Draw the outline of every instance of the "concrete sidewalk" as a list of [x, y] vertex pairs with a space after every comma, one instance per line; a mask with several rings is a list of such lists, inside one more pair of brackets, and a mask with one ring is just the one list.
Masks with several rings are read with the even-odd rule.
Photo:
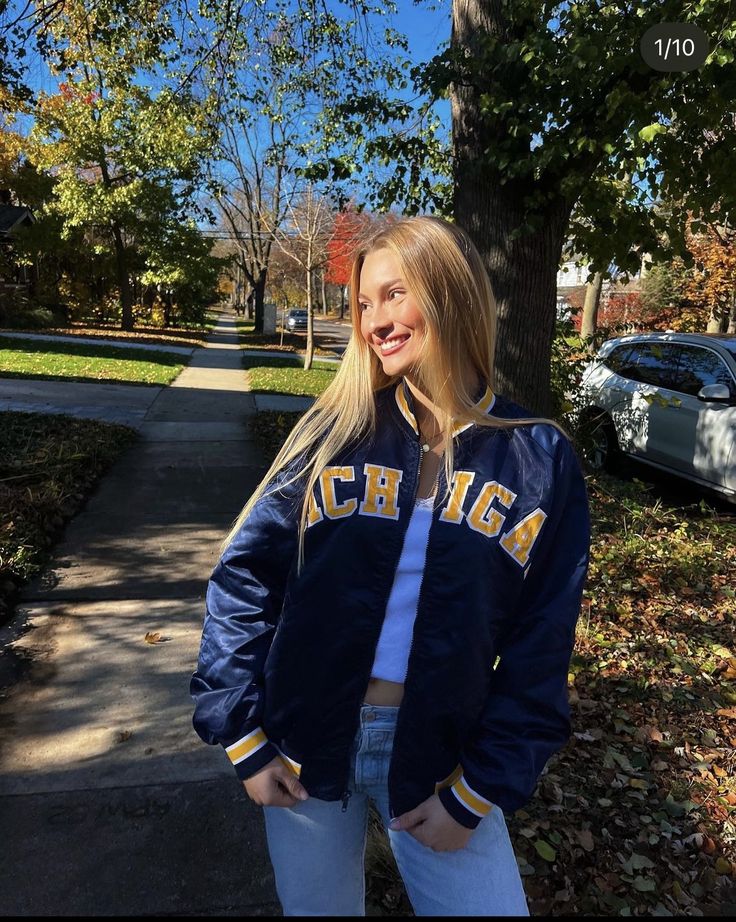
[[[143, 343], [132, 340], [116, 339], [113, 334], [109, 337], [87, 337], [72, 335], [60, 335], [29, 332], [16, 332], [0, 330], [0, 339], [4, 338], [45, 342], [54, 342], [87, 345], [97, 345], [112, 346], [116, 348], [171, 353], [183, 356], [189, 356], [199, 347], [170, 345], [163, 343], [159, 344]], [[244, 349], [242, 354], [250, 356], [263, 356], [292, 359], [303, 364], [305, 352], [291, 352], [280, 350]], [[314, 361], [340, 362], [342, 357], [318, 355], [314, 354]], [[334, 320], [337, 325], [346, 325], [346, 321]]]
[[[0, 684], [8, 684], [0, 704], [0, 823], [5, 839], [5, 859], [0, 865], [0, 903], [3, 915], [279, 915], [260, 809], [250, 802], [221, 748], [204, 745], [192, 731], [188, 681], [197, 661], [207, 579], [218, 558], [218, 545], [267, 467], [252, 442], [247, 420], [265, 401], [248, 392], [232, 315], [223, 314], [206, 347], [195, 350], [190, 364], [169, 388], [89, 385], [80, 405], [61, 382], [34, 382], [56, 390], [35, 390], [36, 406], [45, 400], [53, 411], [118, 409], [144, 436], [120, 458], [66, 530], [47, 571], [26, 588], [12, 622], [0, 631]], [[162, 641], [152, 645], [143, 640], [147, 631], [160, 632]], [[29, 404], [35, 388], [24, 385], [23, 399]], [[307, 399], [289, 407], [307, 408]]]

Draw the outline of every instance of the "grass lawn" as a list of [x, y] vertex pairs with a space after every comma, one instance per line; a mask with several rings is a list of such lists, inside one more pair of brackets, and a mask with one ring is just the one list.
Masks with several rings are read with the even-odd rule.
[[129, 427], [68, 416], [19, 412], [0, 412], [0, 624], [10, 613], [16, 589], [42, 569], [67, 520], [75, 515], [106, 470], [138, 437], [138, 433]]
[[[591, 560], [568, 680], [573, 734], [568, 745], [550, 761], [530, 804], [507, 818], [532, 915], [730, 915], [736, 902], [736, 604], [736, 515], [704, 501], [662, 500], [658, 486], [600, 475], [586, 477], [592, 520]], [[382, 915], [412, 914], [377, 816], [371, 811], [366, 862], [368, 902]], [[301, 414], [260, 412], [253, 421], [254, 434], [268, 458], [272, 458]]]
[[11, 378], [63, 379], [69, 381], [106, 381], [129, 384], [166, 385], [175, 379], [185, 366], [189, 357], [163, 351], [137, 350], [130, 348], [119, 349], [114, 346], [5, 338], [0, 333], [0, 377]]
[[293, 359], [270, 357], [259, 358], [255, 356], [242, 355], [243, 366], [248, 372], [250, 391], [256, 393], [270, 393], [309, 396], [318, 396], [329, 384], [339, 366], [335, 363], [313, 361], [311, 369], [307, 372]]
[[[254, 322], [237, 318], [235, 322], [238, 334], [243, 337], [242, 342], [243, 348], [250, 349], [262, 349], [270, 351], [299, 352], [303, 353], [306, 349], [306, 332], [297, 333], [284, 331], [283, 338], [279, 328], [274, 334], [257, 334], [253, 332]], [[314, 355], [335, 356], [335, 352], [322, 346], [321, 341], [325, 335], [315, 331]]]

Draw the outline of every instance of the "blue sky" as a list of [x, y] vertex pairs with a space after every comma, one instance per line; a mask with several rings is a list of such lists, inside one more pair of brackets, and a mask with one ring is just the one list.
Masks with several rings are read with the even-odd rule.
[[418, 7], [410, 0], [397, 0], [398, 13], [393, 18], [395, 27], [408, 37], [410, 48], [410, 55], [415, 62], [428, 59], [449, 42], [451, 29], [451, 0], [432, 3], [422, 2]]

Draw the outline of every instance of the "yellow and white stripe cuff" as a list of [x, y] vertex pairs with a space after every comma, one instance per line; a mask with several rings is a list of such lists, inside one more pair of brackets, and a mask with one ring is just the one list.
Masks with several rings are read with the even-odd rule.
[[263, 730], [259, 727], [245, 736], [225, 748], [228, 755], [233, 764], [236, 765], [251, 757], [269, 742]]
[[481, 818], [485, 816], [491, 811], [493, 804], [487, 799], [482, 796], [469, 785], [463, 774], [451, 787], [451, 791], [462, 806], [474, 815]]
[[298, 778], [300, 775], [302, 765], [294, 760], [285, 755], [279, 747], [274, 744], [272, 744], [279, 754], [283, 761], [284, 760], [288, 767], [290, 767]]
[[435, 784], [435, 793], [438, 793], [442, 789], [446, 787], [450, 787], [462, 776], [463, 772], [462, 765], [458, 764], [451, 774], [449, 775], [441, 781]]

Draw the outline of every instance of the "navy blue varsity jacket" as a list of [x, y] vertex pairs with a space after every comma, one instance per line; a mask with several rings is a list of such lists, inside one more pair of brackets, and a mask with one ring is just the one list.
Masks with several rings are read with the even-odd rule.
[[[528, 802], [547, 759], [567, 741], [570, 730], [566, 680], [589, 557], [590, 521], [585, 481], [571, 443], [550, 424], [521, 425], [508, 430], [457, 423], [454, 428], [455, 470], [450, 499], [443, 501], [444, 469], [440, 473], [402, 701], [400, 705], [388, 777], [390, 816], [402, 815], [437, 792], [444, 807], [462, 825], [473, 829], [494, 805], [511, 812]], [[240, 779], [247, 779], [278, 755], [297, 774], [310, 796], [330, 801], [348, 798], [351, 750], [388, 600], [417, 491], [421, 451], [411, 392], [403, 379], [376, 393], [378, 423], [375, 437], [345, 449], [324, 469], [310, 499], [303, 571], [296, 573], [298, 522], [305, 480], [281, 487], [297, 461], [271, 481], [276, 491], [261, 498], [226, 549], [210, 577], [199, 660], [189, 688], [195, 703], [194, 729], [206, 743], [223, 745]], [[533, 415], [483, 384], [476, 407], [508, 419]]]

